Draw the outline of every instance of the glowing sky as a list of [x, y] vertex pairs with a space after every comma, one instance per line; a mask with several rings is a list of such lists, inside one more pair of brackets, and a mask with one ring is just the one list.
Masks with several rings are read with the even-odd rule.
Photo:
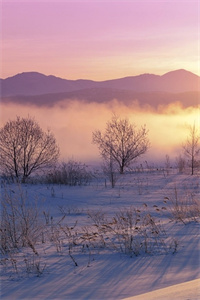
[[37, 71], [48, 75], [50, 74], [69, 79], [86, 78], [96, 80], [102, 80], [146, 73], [163, 74], [174, 69], [186, 69], [200, 76], [198, 40], [198, 28], [200, 21], [200, 2], [191, 0], [131, 0], [110, 0], [106, 1], [100, 0], [64, 1], [56, 0], [52, 1], [44, 0], [0, 0], [2, 13], [1, 32], [2, 47], [1, 60], [1, 79], [26, 71]]

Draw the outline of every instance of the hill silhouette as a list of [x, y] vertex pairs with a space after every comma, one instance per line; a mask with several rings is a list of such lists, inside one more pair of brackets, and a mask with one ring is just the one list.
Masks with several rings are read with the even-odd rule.
[[107, 102], [116, 99], [125, 103], [129, 104], [137, 100], [140, 105], [148, 104], [155, 107], [162, 104], [167, 104], [179, 101], [184, 107], [191, 106], [196, 106], [199, 104], [200, 88], [200, 77], [192, 73], [185, 70], [175, 70], [167, 73], [163, 75], [145, 74], [110, 80], [102, 81], [82, 80], [84, 79], [74, 80], [69, 80], [56, 77], [51, 75], [47, 76], [41, 73], [33, 72], [22, 73], [5, 79], [1, 79], [1, 101], [4, 103], [12, 102], [16, 103], [31, 104], [42, 106], [51, 106], [62, 100], [75, 99], [90, 102]]

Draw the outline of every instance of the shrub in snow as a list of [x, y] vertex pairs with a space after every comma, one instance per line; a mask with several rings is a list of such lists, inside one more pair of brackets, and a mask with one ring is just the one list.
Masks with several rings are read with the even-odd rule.
[[75, 186], [79, 185], [80, 186], [89, 184], [92, 178], [92, 174], [91, 173], [88, 169], [86, 165], [72, 160], [71, 160], [66, 163], [64, 162], [59, 165], [46, 175], [45, 181], [46, 183], [55, 184], [63, 184], [71, 186]]
[[16, 249], [27, 246], [31, 248], [35, 254], [38, 254], [34, 246], [39, 237], [41, 233], [41, 227], [38, 220], [38, 212], [37, 208], [36, 203], [32, 204], [27, 198], [27, 196], [19, 184], [15, 190], [10, 189], [5, 186], [2, 190], [1, 207], [1, 215], [0, 236], [1, 244], [0, 249], [2, 253], [6, 253], [12, 251]]
[[122, 252], [131, 256], [135, 255], [136, 256], [145, 253], [149, 254], [164, 253], [168, 252], [171, 246], [166, 243], [167, 236], [160, 223], [148, 212], [146, 203], [142, 208], [138, 209], [132, 206], [132, 207], [122, 210], [115, 214], [113, 218], [109, 221], [105, 216], [105, 214], [98, 212], [90, 212], [89, 215], [94, 225], [95, 231], [91, 231], [89, 236], [93, 244], [99, 245]]
[[180, 155], [177, 157], [176, 158], [176, 166], [178, 169], [179, 173], [183, 173], [185, 169], [186, 165], [186, 162], [184, 158]]
[[174, 194], [169, 197], [165, 197], [164, 200], [165, 205], [166, 203], [166, 207], [162, 207], [162, 210], [167, 210], [170, 214], [169, 213], [169, 218], [174, 221], [179, 222], [186, 224], [192, 221], [196, 221], [199, 219], [200, 213], [200, 204], [199, 200], [195, 198], [195, 196], [191, 193], [186, 193], [182, 196], [179, 196], [178, 193], [176, 186], [174, 189]]
[[119, 173], [117, 169], [116, 163], [114, 162], [112, 158], [110, 158], [108, 162], [105, 158], [103, 165], [102, 164], [102, 168], [103, 172], [106, 177], [107, 177], [111, 184], [112, 188], [114, 188], [119, 177]]

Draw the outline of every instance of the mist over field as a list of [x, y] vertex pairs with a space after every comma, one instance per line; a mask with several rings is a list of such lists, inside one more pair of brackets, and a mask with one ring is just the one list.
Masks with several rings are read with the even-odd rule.
[[107, 122], [111, 119], [113, 113], [122, 117], [128, 118], [130, 122], [135, 124], [139, 127], [145, 124], [149, 132], [149, 137], [151, 146], [146, 155], [141, 158], [150, 162], [157, 161], [164, 161], [166, 153], [173, 159], [180, 154], [182, 142], [186, 139], [188, 133], [187, 128], [195, 122], [199, 126], [199, 109], [194, 107], [182, 108], [178, 103], [167, 105], [159, 106], [156, 110], [150, 106], [140, 107], [136, 100], [132, 105], [127, 106], [116, 100], [111, 101], [107, 103], [89, 103], [76, 100], [61, 101], [52, 107], [38, 107], [33, 105], [9, 104], [1, 104], [1, 114], [0, 123], [1, 127], [9, 120], [13, 120], [18, 116], [25, 117], [29, 116], [34, 117], [41, 127], [45, 130], [49, 129], [53, 132], [60, 147], [61, 153], [61, 159], [66, 160], [70, 158], [84, 162], [91, 163], [98, 162], [100, 159], [97, 147], [92, 144], [92, 132], [99, 129], [103, 131]]

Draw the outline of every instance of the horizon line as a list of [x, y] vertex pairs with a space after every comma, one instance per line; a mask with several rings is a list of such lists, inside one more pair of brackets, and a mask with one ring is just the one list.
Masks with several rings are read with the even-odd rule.
[[26, 71], [20, 72], [10, 76], [6, 77], [0, 77], [1, 80], [4, 80], [15, 77], [15, 76], [30, 73], [34, 73], [46, 76], [47, 77], [48, 77], [52, 76], [60, 79], [72, 81], [85, 80], [97, 82], [101, 82], [106, 81], [120, 79], [125, 78], [136, 77], [144, 75], [150, 75], [159, 76], [161, 77], [169, 73], [170, 73], [178, 71], [184, 71], [191, 74], [195, 75], [200, 78], [200, 77], [198, 74], [194, 73], [193, 72], [183, 68], [179, 69], [175, 69], [167, 72], [160, 75], [161, 74], [149, 73], [142, 73], [135, 75], [129, 75], [122, 77], [113, 78], [101, 80], [96, 80], [87, 78], [83, 78], [71, 79], [66, 78], [51, 74], [47, 74], [37, 71]]

